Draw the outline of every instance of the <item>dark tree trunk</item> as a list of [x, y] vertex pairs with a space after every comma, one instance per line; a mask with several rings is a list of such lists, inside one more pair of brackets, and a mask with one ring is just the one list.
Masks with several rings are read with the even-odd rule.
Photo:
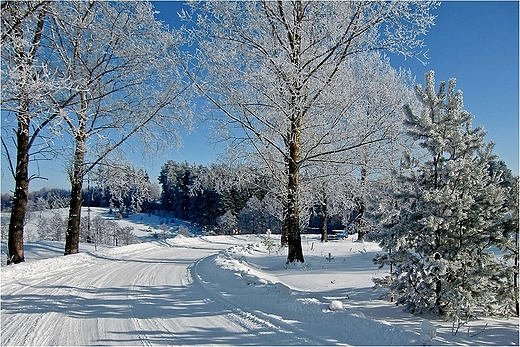
[[297, 211], [297, 207], [290, 203], [286, 212], [286, 216], [284, 219], [284, 228], [287, 232], [288, 256], [287, 263], [291, 263], [296, 261], [300, 262], [304, 262], [303, 252], [301, 242], [301, 236], [299, 222], [299, 216]]
[[[8, 255], [7, 264], [16, 264], [25, 261], [24, 256], [23, 241], [24, 227], [29, 185], [28, 172], [29, 154], [28, 156], [29, 138], [29, 118], [26, 114], [20, 116], [18, 123], [17, 140], [17, 157], [15, 177], [15, 189], [9, 226], [8, 237]], [[26, 110], [21, 113], [28, 113], [26, 102], [22, 108]]]
[[288, 246], [288, 226], [286, 222], [286, 218], [285, 217], [288, 210], [287, 204], [284, 204], [283, 209], [283, 220], [282, 224], [281, 241], [281, 245], [285, 247]]
[[[359, 241], [363, 241], [367, 231], [366, 232], [366, 227], [364, 219], [364, 215], [366, 210], [365, 199], [364, 195], [365, 194], [361, 194], [358, 201], [358, 208], [359, 212], [357, 217], [358, 229], [358, 239]], [[365, 167], [361, 167], [361, 177], [362, 187], [363, 185], [362, 193], [365, 191], [364, 187], [365, 187], [367, 176], [367, 171]]]
[[[83, 178], [85, 174], [84, 164], [85, 160], [86, 132], [86, 116], [84, 117], [80, 117], [80, 124], [76, 136], [76, 146], [74, 158], [73, 170], [70, 175], [71, 187], [71, 194], [65, 247], [64, 255], [75, 254], [79, 252], [79, 236], [81, 215], [82, 195], [82, 190]], [[82, 97], [82, 114], [86, 115], [86, 98]]]
[[294, 121], [291, 127], [291, 134], [290, 136], [292, 140], [289, 144], [289, 148], [290, 158], [288, 162], [288, 180], [287, 203], [284, 215], [284, 229], [287, 233], [288, 253], [287, 263], [291, 263], [296, 261], [304, 263], [303, 252], [301, 242], [300, 224], [299, 215], [299, 206], [298, 195], [300, 175], [299, 169], [300, 153], [300, 133], [301, 125], [299, 121]]
[[445, 314], [441, 299], [442, 299], [441, 293], [442, 291], [442, 282], [441, 280], [437, 280], [435, 286], [435, 296], [436, 294], [435, 306], [438, 310], [438, 314], [441, 316], [443, 316]]
[[358, 239], [359, 241], [363, 241], [366, 234], [366, 226], [364, 220], [364, 214], [366, 210], [365, 202], [363, 197], [360, 197], [358, 201], [358, 210], [359, 210], [357, 218], [358, 230]]
[[66, 235], [65, 250], [64, 254], [67, 255], [71, 254], [75, 254], [79, 252], [79, 233], [81, 216], [82, 194], [82, 179], [80, 178], [74, 181], [71, 185], [71, 195], [69, 211], [67, 230]]
[[328, 211], [328, 203], [327, 198], [325, 198], [322, 204], [322, 212], [321, 237], [321, 242], [326, 242], [328, 241], [327, 236], [327, 231]]
[[[7, 264], [16, 264], [25, 261], [24, 254], [23, 241], [24, 227], [28, 197], [29, 185], [28, 167], [29, 163], [30, 135], [30, 124], [31, 116], [29, 108], [30, 96], [23, 88], [19, 92], [19, 108], [17, 118], [18, 125], [17, 132], [17, 145], [16, 162], [14, 175], [15, 183], [15, 188], [8, 231]], [[13, 29], [15, 60], [18, 68], [22, 75], [26, 75], [25, 70], [32, 65], [35, 58], [36, 50], [39, 41], [41, 37], [46, 14], [45, 3], [39, 13], [32, 41], [32, 46], [27, 53], [24, 46], [19, 43], [23, 41], [24, 34], [22, 30], [22, 25], [16, 25]], [[16, 2], [10, 4], [15, 6], [9, 10], [17, 12]]]

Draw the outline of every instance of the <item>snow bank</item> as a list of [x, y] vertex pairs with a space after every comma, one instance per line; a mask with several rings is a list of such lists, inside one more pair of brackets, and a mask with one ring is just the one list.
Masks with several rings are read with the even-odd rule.
[[430, 345], [432, 344], [432, 340], [436, 337], [436, 329], [434, 325], [430, 322], [428, 320], [424, 320], [422, 324], [421, 325], [421, 338], [423, 345]]
[[[264, 236], [254, 235], [178, 237], [120, 247], [104, 247], [85, 244], [80, 245], [81, 254], [63, 256], [63, 242], [26, 243], [25, 247], [27, 262], [13, 266], [2, 266], [1, 281], [4, 289], [17, 282], [37, 289], [37, 284], [54, 276], [58, 280], [63, 273], [69, 273], [74, 279], [78, 270], [84, 278], [90, 278], [93, 273], [103, 276], [113, 276], [117, 274], [103, 272], [110, 262], [115, 269], [113, 260], [122, 265], [128, 259], [141, 259], [132, 265], [144, 276], [155, 263], [172, 264], [168, 269], [173, 269], [186, 263], [186, 268], [180, 270], [187, 288], [168, 288], [160, 292], [172, 298], [166, 311], [151, 307], [149, 312], [164, 314], [170, 320], [176, 310], [176, 305], [182, 306], [185, 301], [200, 302], [200, 297], [190, 297], [194, 280], [207, 289], [208, 297], [225, 302], [231, 312], [241, 312], [248, 320], [260, 322], [266, 334], [272, 328], [302, 337], [298, 340], [270, 341], [265, 344], [348, 345], [419, 345], [424, 344], [447, 345], [518, 345], [518, 319], [486, 319], [468, 322], [457, 335], [453, 337], [451, 322], [409, 315], [393, 303], [381, 299], [383, 293], [372, 291], [372, 278], [387, 275], [388, 268], [378, 269], [371, 261], [380, 249], [376, 244], [368, 242], [355, 242], [356, 237], [321, 244], [316, 235], [301, 235], [305, 263], [286, 264], [286, 249], [267, 249], [263, 242]], [[199, 259], [193, 264], [182, 258], [175, 258], [181, 249], [184, 254], [201, 254]], [[127, 222], [138, 228], [144, 224], [161, 222], [136, 218]], [[170, 292], [178, 290], [188, 293], [179, 303]], [[159, 288], [143, 281], [140, 285], [143, 294], [147, 292], [147, 284], [155, 289]], [[160, 279], [163, 273], [152, 273], [147, 277]], [[213, 313], [202, 310], [195, 313], [213, 317]], [[193, 306], [182, 312], [189, 318]], [[133, 337], [121, 335], [122, 340]], [[197, 316], [196, 321], [200, 322], [201, 316]]]
[[[345, 240], [322, 243], [316, 237], [303, 235], [305, 263], [285, 264], [286, 253], [283, 249], [274, 253], [263, 246], [261, 236], [249, 236], [249, 243], [230, 247], [207, 260], [199, 268], [200, 278], [212, 284], [212, 288], [240, 307], [245, 307], [251, 312], [261, 312], [271, 319], [274, 325], [281, 320], [300, 327], [312, 336], [322, 336], [324, 340], [314, 341], [315, 344], [380, 345], [479, 345], [486, 344], [505, 345], [518, 345], [518, 320], [500, 320], [501, 327], [497, 327], [501, 332], [490, 332], [488, 336], [469, 334], [451, 335], [451, 322], [439, 320], [434, 323], [406, 313], [393, 303], [381, 299], [383, 295], [372, 290], [374, 277], [386, 275], [388, 269], [380, 270], [371, 262], [376, 253], [382, 251], [376, 244], [369, 242], [356, 242], [355, 237]], [[474, 331], [482, 331], [482, 327], [490, 323], [490, 319], [469, 323]], [[328, 258], [330, 252], [333, 259]]]
[[[231, 300], [238, 307], [247, 308], [249, 312], [260, 312], [275, 325], [287, 323], [298, 326], [309, 335], [309, 341], [319, 344], [380, 345], [411, 345], [419, 343], [419, 336], [418, 332], [407, 331], [386, 322], [368, 318], [357, 310], [349, 311], [345, 308], [343, 302], [337, 299], [330, 300], [319, 293], [310, 292], [289, 286], [285, 280], [288, 275], [295, 272], [305, 277], [309, 283], [314, 282], [313, 277], [305, 273], [319, 269], [324, 270], [315, 258], [310, 264], [290, 264], [290, 266], [280, 266], [280, 261], [284, 262], [284, 255], [272, 255], [258, 242], [253, 242], [247, 245], [233, 246], [226, 250], [220, 252], [211, 259], [200, 263], [196, 271], [204, 283], [212, 283], [212, 288], [227, 300]], [[322, 340], [316, 340], [316, 336], [321, 336]], [[329, 262], [324, 257], [323, 262]]]

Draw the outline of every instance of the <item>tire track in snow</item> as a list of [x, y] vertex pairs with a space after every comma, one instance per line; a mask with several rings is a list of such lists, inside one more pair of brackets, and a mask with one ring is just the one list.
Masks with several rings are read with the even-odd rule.
[[[214, 329], [229, 330], [233, 332], [218, 336], [222, 341], [236, 334], [240, 334], [237, 322], [222, 314], [222, 306], [214, 307], [199, 317], [197, 311], [199, 307], [207, 307], [207, 296], [195, 288], [189, 288], [194, 284], [189, 269], [198, 260], [219, 250], [212, 248], [201, 254], [198, 249], [195, 253], [188, 247], [180, 247], [164, 242], [160, 242], [152, 257], [138, 257], [128, 261], [140, 264], [126, 271], [132, 270], [132, 281], [129, 292], [135, 294], [128, 298], [132, 303], [131, 308], [131, 320], [139, 337], [140, 342], [144, 345], [166, 344], [171, 345], [198, 344], [215, 344], [204, 337], [198, 336], [197, 332], [206, 329]], [[194, 339], [199, 342], [193, 344]]]
[[[2, 312], [8, 314], [2, 317], [2, 344], [21, 345], [90, 345], [94, 344], [123, 345], [154, 345], [158, 344], [175, 345], [256, 344], [260, 345], [325, 344], [282, 321], [259, 313], [251, 313], [227, 299], [203, 282], [197, 268], [202, 262], [231, 244], [204, 241], [193, 248], [154, 243], [93, 254], [86, 253], [54, 259], [49, 263], [32, 264], [30, 275], [17, 271], [7, 282], [11, 296]], [[29, 303], [39, 304], [34, 309], [20, 306]]]
[[[199, 294], [195, 295], [203, 299], [208, 306], [210, 303], [217, 304], [220, 308], [215, 311], [225, 314], [221, 317], [225, 320], [218, 319], [219, 324], [215, 322], [215, 318], [208, 319], [218, 326], [226, 327], [232, 331], [234, 326], [241, 327], [242, 332], [235, 331], [235, 334], [240, 334], [247, 339], [250, 338], [248, 341], [258, 340], [260, 335], [261, 345], [270, 340], [269, 337], [282, 333], [287, 335], [287, 344], [293, 344], [295, 340], [294, 335], [292, 331], [281, 331], [279, 326], [272, 325], [269, 320], [260, 318], [257, 316], [239, 308], [234, 305], [230, 305], [217, 294], [211, 291], [211, 289], [205, 286], [198, 273], [194, 270], [198, 263], [232, 245], [230, 243], [202, 240], [205, 244], [209, 246], [207, 254], [203, 254], [199, 257], [194, 257], [190, 265], [185, 268], [183, 278], [178, 279], [182, 286], [192, 285], [196, 287], [189, 290]], [[182, 250], [187, 253], [192, 253], [189, 246], [178, 246], [166, 241], [158, 243], [163, 247], [173, 249]], [[172, 331], [171, 326], [158, 322], [154, 322], [159, 324], [155, 325], [155, 329], [159, 331], [170, 330], [171, 335], [174, 340], [177, 332]], [[281, 340], [278, 337], [272, 342], [278, 346]], [[199, 250], [201, 245], [196, 243], [192, 248]], [[233, 332], [228, 333], [231, 337]], [[145, 282], [149, 283], [152, 281], [148, 280]], [[148, 269], [147, 273], [152, 273]]]
[[[80, 277], [87, 273], [91, 273], [96, 263], [88, 254], [79, 254], [57, 259], [50, 259], [39, 261], [37, 265], [28, 263], [18, 264], [12, 268], [2, 269], [2, 345], [10, 344], [19, 345], [43, 345], [56, 344], [55, 339], [64, 328], [59, 323], [64, 315], [58, 310], [64, 305], [62, 299], [70, 293], [70, 280], [72, 275]], [[62, 266], [55, 266], [58, 262]]]
[[19, 345], [84, 345], [106, 340], [119, 330], [127, 330], [129, 321], [118, 318], [131, 310], [127, 300], [122, 300], [117, 291], [125, 286], [118, 278], [118, 273], [122, 268], [122, 258], [133, 257], [150, 248], [150, 245], [124, 248], [93, 253], [87, 252], [18, 265], [14, 268], [9, 268], [2, 272], [2, 344]]
[[[205, 258], [222, 250], [224, 243], [217, 243], [204, 240], [203, 245], [210, 246], [201, 254], [201, 244], [179, 246], [166, 241], [157, 243], [166, 251], [155, 254], [157, 258], [170, 259], [175, 260], [171, 255], [173, 251], [177, 259], [186, 259], [186, 265], [179, 267], [176, 272], [170, 268], [168, 274], [164, 274], [164, 269], [160, 266], [150, 266], [140, 269], [140, 276], [135, 278], [133, 286], [138, 287], [140, 283], [146, 283], [153, 286], [157, 278], [164, 277], [176, 278], [174, 284], [192, 293], [190, 300], [195, 300], [195, 304], [204, 306], [213, 305], [203, 317], [198, 318], [190, 317], [194, 321], [198, 321], [198, 328], [182, 319], [186, 318], [176, 319], [132, 319], [142, 332], [142, 339], [150, 341], [164, 340], [173, 341], [190, 341], [190, 339], [204, 340], [204, 338], [196, 336], [196, 329], [220, 329], [228, 333], [220, 332], [216, 340], [229, 341], [233, 340], [234, 335], [253, 338], [260, 332], [267, 334], [272, 334], [272, 329], [265, 329], [261, 321], [255, 320], [253, 316], [245, 318], [237, 315], [220, 301], [210, 299], [211, 295], [194, 279], [192, 269], [195, 264]], [[136, 298], [133, 316], [137, 316], [142, 309], [146, 309], [146, 302], [150, 294], [146, 294]], [[172, 302], [172, 310], [177, 306], [190, 305], [183, 302]], [[155, 336], [148, 336], [146, 331], [153, 331]], [[208, 340], [201, 344], [216, 344]], [[193, 344], [190, 342], [184, 343], [179, 344]], [[231, 246], [227, 242], [224, 246]], [[231, 343], [223, 342], [227, 346]], [[184, 322], [192, 327], [185, 326]], [[187, 330], [191, 332], [187, 336]]]
[[[153, 346], [154, 337], [150, 335], [151, 331], [159, 332], [168, 339], [175, 340], [175, 334], [172, 328], [178, 327], [170, 321], [166, 324], [161, 318], [149, 316], [145, 319], [140, 317], [144, 315], [143, 313], [149, 310], [147, 303], [153, 294], [149, 292], [143, 293], [142, 287], [145, 282], [150, 286], [155, 284], [156, 277], [161, 274], [163, 270], [161, 266], [152, 263], [140, 267], [137, 273], [134, 273], [134, 277], [128, 295], [128, 300], [132, 302], [131, 309], [132, 312], [131, 319], [141, 343], [145, 346]], [[131, 293], [138, 293], [134, 298]], [[158, 244], [162, 247], [166, 246], [163, 244]], [[168, 245], [167, 247], [172, 247]]]
[[267, 333], [275, 334], [278, 333], [285, 335], [281, 340], [279, 336], [274, 340], [278, 344], [284, 344], [279, 341], [286, 341], [288, 345], [330, 345], [330, 341], [315, 336], [308, 333], [304, 330], [298, 328], [282, 319], [262, 313], [256, 310], [251, 310], [244, 307], [240, 307], [234, 302], [210, 287], [211, 284], [203, 279], [199, 272], [199, 267], [204, 262], [212, 261], [214, 255], [200, 259], [194, 263], [190, 270], [195, 282], [207, 292], [210, 297], [219, 302], [230, 310], [234, 320], [243, 325], [248, 330], [253, 326], [261, 326], [261, 332], [265, 333], [267, 338]]

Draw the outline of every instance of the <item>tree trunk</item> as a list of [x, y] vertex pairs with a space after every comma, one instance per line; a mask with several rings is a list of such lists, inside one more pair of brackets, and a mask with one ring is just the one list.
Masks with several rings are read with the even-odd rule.
[[[25, 114], [19, 116], [17, 136], [17, 153], [15, 179], [15, 189], [11, 214], [10, 219], [8, 235], [8, 255], [7, 264], [16, 264], [25, 261], [24, 256], [23, 241], [24, 227], [29, 186], [28, 171], [29, 156], [28, 152], [29, 142], [29, 117]], [[22, 106], [22, 113], [28, 113], [27, 104], [25, 101]]]
[[295, 192], [289, 192], [288, 195], [289, 202], [286, 210], [283, 225], [284, 223], [283, 229], [286, 231], [288, 248], [288, 254], [287, 263], [291, 263], [297, 261], [304, 263], [303, 252], [301, 242], [301, 236], [300, 229], [298, 203], [297, 198]]
[[[28, 167], [29, 163], [30, 134], [30, 123], [31, 117], [29, 107], [29, 101], [31, 96], [22, 88], [19, 94], [19, 104], [18, 117], [16, 166], [14, 174], [15, 184], [15, 189], [9, 225], [8, 235], [7, 264], [16, 264], [25, 261], [24, 255], [23, 242], [24, 227], [28, 197], [29, 185]], [[27, 68], [31, 67], [34, 61], [37, 47], [42, 33], [46, 13], [44, 5], [39, 14], [32, 41], [33, 44], [27, 53], [22, 43], [24, 35], [22, 29], [22, 25], [17, 25], [13, 30], [15, 59], [17, 67], [22, 76], [28, 76], [24, 78], [33, 78], [25, 73]]]
[[322, 204], [322, 215], [321, 234], [321, 242], [326, 242], [328, 241], [327, 236], [327, 231], [328, 211], [328, 202], [326, 196]]
[[436, 295], [435, 304], [435, 308], [439, 309], [438, 310], [438, 314], [441, 316], [443, 316], [445, 314], [444, 309], [442, 303], [442, 295], [441, 297], [442, 289], [442, 282], [441, 280], [437, 280], [435, 284], [435, 297]]
[[365, 204], [364, 197], [360, 197], [358, 203], [357, 203], [359, 211], [357, 217], [358, 240], [360, 241], [364, 241], [364, 239], [366, 232], [366, 226], [364, 220], [364, 214], [366, 210], [366, 206]]
[[284, 202], [283, 209], [283, 218], [281, 236], [281, 245], [285, 247], [288, 246], [288, 226], [286, 222], [284, 221], [286, 220], [285, 217], [288, 210], [287, 204], [288, 203]]
[[288, 250], [288, 254], [287, 263], [291, 263], [296, 261], [304, 263], [303, 252], [301, 242], [300, 224], [299, 215], [299, 206], [298, 195], [300, 175], [299, 169], [300, 153], [300, 137], [301, 121], [294, 121], [291, 126], [291, 140], [289, 143], [289, 148], [290, 158], [288, 161], [288, 180], [287, 203], [284, 215], [284, 229], [287, 234]]
[[74, 180], [71, 185], [71, 195], [69, 211], [67, 230], [66, 235], [65, 250], [64, 254], [67, 255], [71, 254], [75, 254], [79, 252], [79, 232], [81, 216], [82, 194], [82, 179], [81, 177]]
[[359, 197], [358, 206], [359, 211], [357, 216], [358, 222], [358, 240], [363, 242], [366, 232], [366, 226], [364, 220], [364, 214], [366, 210], [365, 199], [364, 195], [367, 175], [367, 171], [365, 167], [361, 167], [361, 185], [362, 183], [361, 196]]
[[85, 150], [86, 146], [86, 111], [87, 105], [85, 96], [82, 94], [82, 115], [85, 115], [85, 116], [80, 116], [80, 122], [76, 136], [76, 146], [74, 158], [73, 170], [70, 175], [71, 187], [71, 194], [68, 221], [66, 236], [65, 250], [64, 255], [75, 254], [79, 252], [79, 235], [81, 215], [82, 195], [82, 188], [84, 173]]

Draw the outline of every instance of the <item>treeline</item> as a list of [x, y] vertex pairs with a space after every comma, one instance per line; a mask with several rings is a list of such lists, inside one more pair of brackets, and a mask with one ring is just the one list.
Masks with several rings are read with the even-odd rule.
[[[121, 213], [145, 212], [147, 213], [154, 210], [161, 210], [159, 197], [158, 193], [145, 200], [140, 204], [133, 203], [136, 189], [132, 189], [128, 194], [121, 197], [120, 199], [115, 197], [108, 188], [103, 188], [96, 186], [88, 187], [82, 191], [82, 206], [89, 207], [106, 207], [114, 209]], [[68, 207], [70, 199], [70, 190], [57, 188], [47, 188], [45, 187], [37, 191], [29, 192], [27, 206], [28, 212], [35, 211], [40, 211], [48, 209], [55, 209]], [[1, 211], [7, 211], [11, 209], [13, 196], [9, 193], [1, 194]]]
[[265, 202], [268, 191], [267, 177], [251, 175], [247, 181], [239, 178], [243, 173], [236, 170], [249, 171], [250, 169], [243, 167], [233, 169], [225, 165], [212, 164], [208, 167], [200, 165], [190, 165], [186, 162], [182, 163], [175, 162], [170, 160], [162, 166], [159, 178], [159, 182], [161, 186], [161, 206], [162, 210], [173, 215], [173, 217], [189, 221], [197, 225], [207, 232], [224, 233], [230, 233], [237, 229], [244, 233], [262, 233], [269, 229], [280, 231], [281, 221], [273, 216]]
[[[31, 192], [28, 195], [27, 207], [29, 211], [34, 211], [46, 209], [54, 209], [67, 207], [70, 199], [70, 190], [55, 188], [43, 188], [37, 191]], [[6, 193], [1, 195], [1, 210], [5, 211], [10, 209], [12, 205], [12, 194]]]
[[[281, 221], [274, 216], [273, 207], [265, 198], [268, 190], [267, 178], [261, 178], [251, 175], [251, 180], [234, 180], [236, 170], [251, 171], [246, 167], [231, 169], [227, 166], [214, 164], [208, 167], [200, 165], [174, 162], [170, 160], [162, 166], [158, 180], [160, 185], [145, 199], [136, 204], [134, 196], [140, 187], [130, 187], [126, 194], [115, 196], [109, 188], [89, 184], [82, 192], [82, 207], [108, 207], [116, 216], [125, 217], [133, 213], [140, 212], [151, 214], [167, 214], [173, 217], [191, 222], [206, 232], [222, 234], [231, 233], [236, 229], [243, 233], [264, 233], [268, 228], [276, 232], [281, 232]], [[28, 212], [41, 211], [68, 207], [70, 199], [70, 190], [52, 188], [45, 188], [30, 193], [28, 199]], [[41, 235], [27, 235], [29, 239], [62, 240], [67, 227], [66, 220], [61, 214], [56, 212], [52, 218], [40, 217], [37, 222], [42, 228]], [[83, 216], [80, 228], [80, 238], [82, 242], [90, 241], [91, 235], [86, 231], [88, 222]], [[2, 211], [9, 211], [11, 207], [12, 194], [2, 194], [1, 199]], [[33, 219], [33, 215], [28, 215], [28, 219]], [[157, 185], [153, 183], [148, 181], [148, 185]], [[7, 236], [5, 231], [2, 236]]]
[[[268, 194], [270, 185], [269, 178], [250, 173], [252, 169], [245, 166], [232, 168], [223, 164], [212, 164], [207, 166], [177, 162], [170, 160], [162, 166], [158, 180], [160, 185], [152, 196], [135, 205], [133, 195], [137, 188], [129, 189], [129, 193], [116, 199], [109, 189], [97, 186], [87, 187], [82, 194], [84, 207], [101, 207], [110, 208], [112, 212], [121, 218], [137, 212], [152, 214], [168, 214], [175, 218], [189, 221], [208, 233], [229, 234], [235, 229], [242, 233], [264, 233], [269, 229], [275, 233], [280, 233], [282, 226], [279, 208]], [[352, 234], [359, 230], [360, 208], [354, 204], [351, 210], [338, 214], [324, 215], [321, 203], [317, 202], [310, 205], [304, 230], [313, 233], [319, 233], [325, 224], [329, 234], [339, 230], [347, 230]], [[28, 212], [64, 208], [69, 205], [70, 190], [55, 188], [43, 188], [28, 195]], [[53, 221], [42, 221], [42, 234], [37, 239], [62, 240], [66, 228], [66, 220], [56, 214]], [[503, 172], [502, 186], [509, 187], [514, 181], [514, 176], [503, 161], [493, 161], [489, 163], [489, 173]], [[12, 194], [1, 194], [1, 211], [8, 211], [11, 206]], [[90, 241], [86, 218], [82, 218], [80, 237], [82, 242]], [[7, 237], [3, 231], [2, 236]]]
[[[116, 198], [110, 189], [89, 184], [82, 194], [82, 206], [87, 207], [103, 207], [108, 208], [119, 217], [125, 217], [132, 213], [141, 212], [151, 214], [168, 214], [175, 218], [189, 221], [208, 233], [229, 234], [235, 229], [242, 233], [264, 233], [269, 229], [276, 234], [281, 232], [282, 223], [278, 204], [273, 202], [268, 194], [270, 187], [269, 178], [254, 173], [251, 168], [245, 166], [232, 168], [223, 164], [212, 164], [208, 166], [176, 162], [170, 160], [163, 165], [158, 179], [159, 185], [155, 192], [138, 204], [134, 203], [134, 195], [139, 187], [131, 187], [126, 194]], [[55, 188], [43, 188], [28, 195], [28, 212], [64, 208], [68, 206], [70, 198], [70, 190]], [[40, 218], [41, 230], [40, 235], [31, 235], [30, 239], [63, 240], [66, 227], [66, 219], [56, 212], [51, 219]], [[309, 232], [319, 232], [323, 224], [322, 205], [317, 204], [310, 209], [306, 223]], [[336, 229], [344, 229], [347, 224], [357, 216], [357, 211], [353, 210], [345, 222], [339, 215], [327, 216], [327, 228], [329, 233]], [[82, 242], [90, 241], [91, 236], [86, 230], [88, 221], [83, 217], [80, 229], [80, 238]], [[3, 194], [1, 207], [4, 212], [11, 208], [12, 194]]]
[[[162, 166], [159, 178], [159, 182], [161, 186], [161, 200], [160, 209], [176, 218], [189, 221], [198, 226], [204, 231], [222, 234], [228, 234], [237, 231], [241, 233], [265, 233], [268, 229], [275, 233], [282, 233], [282, 217], [281, 204], [273, 194], [273, 185], [272, 178], [258, 173], [253, 168], [245, 166], [232, 167], [221, 164], [213, 164], [207, 166], [175, 162], [170, 160]], [[339, 229], [344, 230], [348, 224], [352, 227], [351, 232], [355, 232], [355, 222], [360, 210], [354, 206], [348, 213], [324, 215], [320, 202], [310, 203], [303, 225], [305, 231], [316, 233], [320, 233], [324, 225], [329, 233]]]

